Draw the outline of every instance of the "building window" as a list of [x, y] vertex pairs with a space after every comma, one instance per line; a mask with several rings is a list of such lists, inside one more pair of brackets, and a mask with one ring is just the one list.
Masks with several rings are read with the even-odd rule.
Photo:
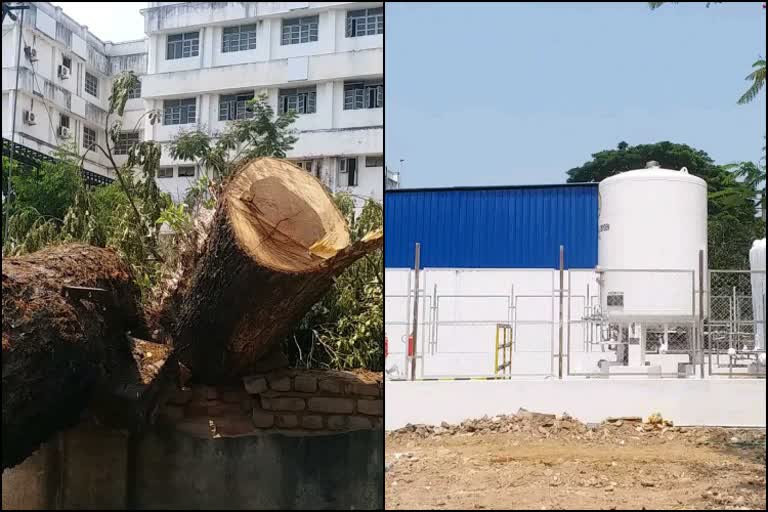
[[195, 166], [179, 166], [178, 171], [178, 176], [181, 177], [194, 177], [195, 175]]
[[96, 142], [96, 131], [90, 128], [83, 126], [83, 147], [88, 148]]
[[316, 86], [292, 89], [279, 89], [279, 99], [278, 104], [280, 114], [290, 111], [294, 111], [300, 114], [316, 113]]
[[312, 162], [311, 160], [304, 160], [302, 161], [295, 161], [294, 164], [304, 170], [308, 172], [312, 171], [311, 170]]
[[158, 178], [173, 178], [173, 167], [160, 167], [158, 170]]
[[339, 185], [351, 187], [358, 185], [357, 166], [357, 158], [339, 158], [338, 162], [339, 164]]
[[67, 57], [63, 57], [62, 60], [62, 66], [68, 68], [70, 71], [71, 73], [72, 66], [71, 62], [71, 58]]
[[138, 81], [137, 86], [128, 90], [128, 99], [136, 99], [141, 97], [141, 83], [142, 82]]
[[114, 148], [114, 153], [117, 155], [124, 155], [128, 154], [129, 148], [134, 144], [139, 142], [139, 132], [120, 132], [117, 142]]
[[69, 116], [62, 114], [60, 114], [60, 126], [68, 128], [70, 128], [70, 120]]
[[256, 24], [250, 25], [246, 25], [231, 27], [226, 27], [223, 29], [222, 44], [222, 53], [242, 51], [256, 48]]
[[354, 37], [370, 35], [383, 34], [384, 28], [384, 17], [383, 8], [379, 8], [358, 10], [347, 12], [346, 27], [346, 37]]
[[231, 95], [221, 95], [219, 98], [219, 120], [223, 121], [249, 118], [253, 116], [253, 112], [247, 108], [246, 103], [254, 98], [254, 92], [243, 93]]
[[282, 25], [282, 45], [305, 43], [314, 41], [318, 41], [318, 32], [319, 16], [313, 16], [283, 20]]
[[355, 82], [344, 82], [344, 110], [364, 109], [383, 108], [383, 83], [380, 81], [359, 81]]
[[169, 100], [165, 100], [163, 110], [164, 110], [163, 125], [191, 124], [196, 122], [196, 98], [186, 98], [188, 99]]
[[94, 76], [86, 72], [85, 75], [85, 91], [95, 97], [98, 97], [98, 79]]
[[368, 167], [383, 167], [384, 165], [383, 156], [366, 156], [365, 162], [365, 166]]
[[167, 39], [167, 47], [166, 60], [168, 60], [199, 56], [199, 32], [188, 32], [188, 33], [169, 35]]

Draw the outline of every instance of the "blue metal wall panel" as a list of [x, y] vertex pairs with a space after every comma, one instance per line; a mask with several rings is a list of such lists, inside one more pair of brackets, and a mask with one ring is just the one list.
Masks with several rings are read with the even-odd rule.
[[559, 264], [559, 245], [565, 245], [565, 268], [594, 268], [597, 262], [598, 212], [598, 184], [468, 189], [434, 189], [387, 191], [385, 195], [385, 266], [389, 268], [413, 267], [415, 242], [421, 242], [421, 267], [438, 268], [557, 268]]

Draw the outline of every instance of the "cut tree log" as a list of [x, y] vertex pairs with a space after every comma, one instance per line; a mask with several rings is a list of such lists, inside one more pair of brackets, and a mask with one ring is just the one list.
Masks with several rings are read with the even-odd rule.
[[144, 323], [138, 291], [130, 270], [113, 251], [79, 244], [65, 244], [23, 256], [3, 259], [2, 282], [2, 469], [18, 464], [59, 431], [76, 424], [87, 407], [101, 392], [114, 393], [118, 384], [143, 381], [132, 353], [134, 347], [125, 334], [130, 330], [140, 334]]
[[210, 234], [192, 272], [190, 281], [175, 303], [170, 301], [161, 317], [173, 320], [168, 329], [181, 361], [191, 370], [193, 378], [203, 382], [215, 382], [245, 375], [260, 358], [292, 330], [306, 313], [328, 290], [338, 274], [368, 252], [381, 247], [383, 239], [381, 231], [370, 234], [357, 243], [351, 243], [347, 224], [327, 191], [315, 177], [286, 161], [272, 158], [259, 158], [242, 167], [223, 190], [211, 223]]

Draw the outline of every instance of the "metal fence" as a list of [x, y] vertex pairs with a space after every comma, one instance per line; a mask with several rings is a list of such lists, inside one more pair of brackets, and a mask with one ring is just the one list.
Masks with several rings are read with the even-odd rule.
[[703, 343], [707, 358], [708, 370], [710, 374], [731, 377], [765, 375], [765, 353], [766, 325], [765, 320], [766, 298], [766, 271], [742, 271], [712, 270], [709, 274], [710, 290], [708, 295], [709, 315], [706, 325]]
[[600, 269], [588, 283], [584, 294], [579, 294], [574, 287], [575, 271], [568, 272], [566, 295], [566, 372], [567, 376], [602, 377], [612, 375], [669, 377], [678, 377], [683, 370], [679, 365], [692, 362], [696, 348], [696, 326], [698, 313], [696, 279], [694, 270], [657, 269]]
[[[461, 287], [442, 287], [434, 277], [438, 273], [429, 269], [420, 272], [416, 353], [416, 379], [551, 377], [613, 378], [622, 376], [672, 378], [765, 377], [765, 271], [708, 271], [700, 278], [695, 270], [671, 269], [639, 269], [563, 270], [563, 286], [559, 286], [559, 270], [531, 269], [526, 273], [538, 273], [537, 289], [530, 293], [532, 286], [502, 286], [482, 294], [450, 293]], [[410, 379], [411, 362], [407, 348], [409, 335], [413, 334], [414, 282], [412, 270], [407, 277], [407, 293], [387, 294], [385, 326], [389, 341], [389, 366], [397, 368], [388, 378]], [[505, 328], [504, 338], [497, 340], [500, 324]]]

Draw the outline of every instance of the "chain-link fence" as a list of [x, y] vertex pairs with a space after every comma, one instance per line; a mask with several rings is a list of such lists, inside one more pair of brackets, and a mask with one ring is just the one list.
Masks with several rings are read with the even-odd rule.
[[704, 345], [710, 375], [745, 376], [765, 376], [765, 345], [766, 271], [742, 271], [712, 270], [709, 275], [710, 287], [708, 295], [709, 315], [705, 326]]

